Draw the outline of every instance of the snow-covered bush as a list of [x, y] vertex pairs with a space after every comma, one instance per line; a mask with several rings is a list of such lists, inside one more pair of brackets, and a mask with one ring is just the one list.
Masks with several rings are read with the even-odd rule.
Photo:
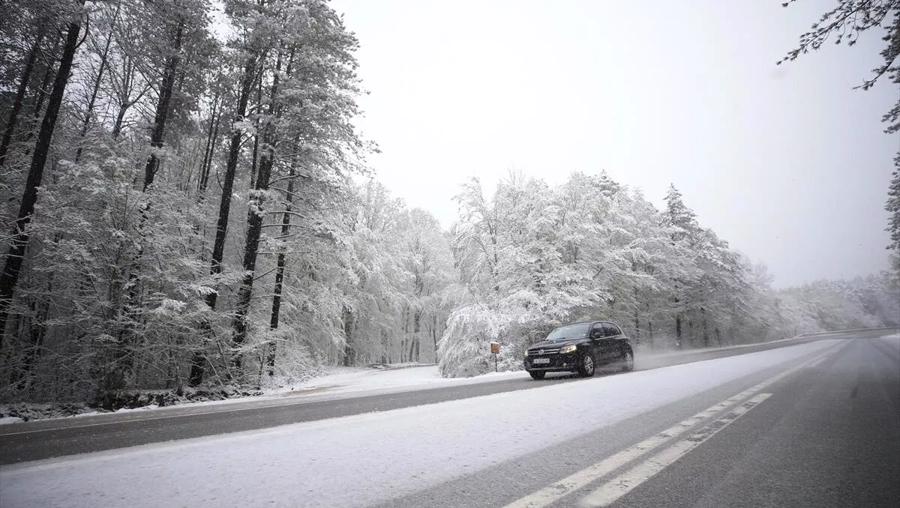
[[508, 324], [504, 316], [500, 315], [497, 310], [482, 304], [470, 304], [453, 312], [448, 319], [446, 329], [438, 344], [439, 368], [444, 377], [466, 377], [484, 373], [493, 368], [494, 357], [490, 352], [490, 341], [500, 341], [501, 335]]

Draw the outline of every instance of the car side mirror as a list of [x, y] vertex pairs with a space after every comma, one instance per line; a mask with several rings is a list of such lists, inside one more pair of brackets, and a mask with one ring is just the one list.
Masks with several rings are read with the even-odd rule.
[[592, 330], [590, 337], [593, 339], [598, 339], [603, 337], [603, 333], [602, 330], [594, 330], [593, 332]]

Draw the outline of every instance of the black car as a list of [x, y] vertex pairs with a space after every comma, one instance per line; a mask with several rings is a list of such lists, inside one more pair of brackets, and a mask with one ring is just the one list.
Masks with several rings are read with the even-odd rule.
[[567, 325], [554, 329], [545, 340], [528, 348], [524, 362], [525, 370], [536, 380], [543, 379], [547, 372], [559, 372], [563, 371], [576, 372], [585, 377], [592, 377], [596, 368], [602, 365], [619, 365], [622, 370], [633, 370], [634, 354], [629, 341], [618, 325], [608, 321], [587, 321]]

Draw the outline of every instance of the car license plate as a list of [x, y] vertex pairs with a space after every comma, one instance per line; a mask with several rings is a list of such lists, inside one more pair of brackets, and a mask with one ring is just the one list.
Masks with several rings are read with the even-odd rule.
[[535, 365], [549, 364], [551, 359], [547, 358], [536, 358], [531, 362]]

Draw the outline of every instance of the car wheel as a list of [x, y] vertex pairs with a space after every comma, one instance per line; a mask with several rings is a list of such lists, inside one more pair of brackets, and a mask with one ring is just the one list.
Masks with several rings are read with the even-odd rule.
[[586, 377], [593, 377], [595, 370], [595, 364], [594, 359], [592, 354], [586, 351], [582, 356], [579, 365], [579, 372], [581, 376]]
[[543, 371], [530, 371], [529, 373], [531, 377], [535, 380], [540, 380], [544, 379], [546, 373]]
[[634, 358], [633, 353], [630, 349], [626, 349], [623, 354], [622, 367], [621, 371], [628, 372], [634, 370]]

